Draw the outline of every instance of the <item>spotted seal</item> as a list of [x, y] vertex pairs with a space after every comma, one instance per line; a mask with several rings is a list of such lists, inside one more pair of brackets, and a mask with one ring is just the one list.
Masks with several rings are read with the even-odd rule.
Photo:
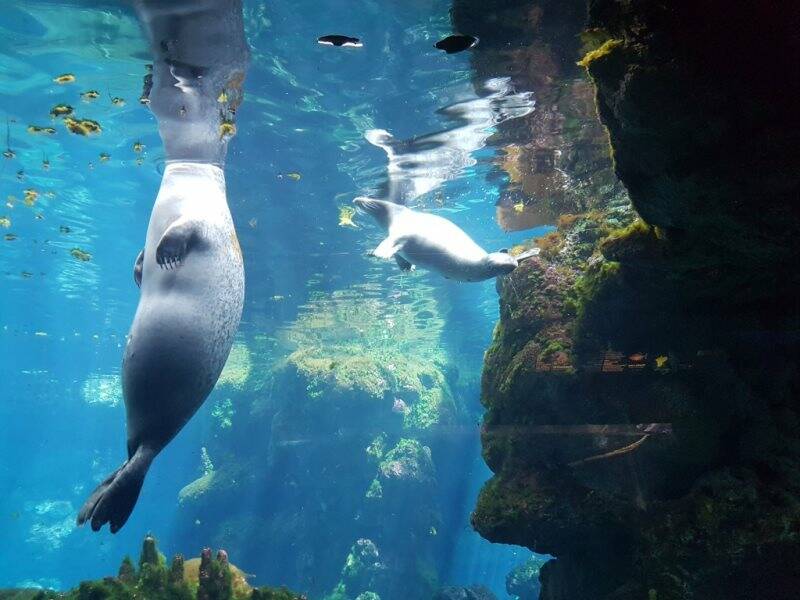
[[387, 230], [388, 235], [370, 254], [383, 259], [394, 258], [402, 270], [410, 270], [416, 265], [435, 271], [447, 278], [464, 282], [476, 282], [508, 274], [517, 267], [518, 261], [505, 251], [487, 253], [460, 228], [450, 221], [437, 215], [420, 212], [398, 204], [359, 196], [353, 201], [358, 207], [373, 216], [379, 224]]

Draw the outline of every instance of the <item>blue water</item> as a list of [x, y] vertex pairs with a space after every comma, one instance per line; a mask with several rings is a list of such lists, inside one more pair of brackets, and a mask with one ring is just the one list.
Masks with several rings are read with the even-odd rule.
[[[212, 544], [218, 522], [200, 518], [187, 538], [177, 492], [199, 475], [200, 451], [219, 431], [213, 408], [227, 397], [219, 388], [153, 465], [131, 520], [116, 536], [74, 526], [76, 511], [95, 484], [124, 458], [125, 418], [118, 387], [122, 350], [139, 296], [130, 271], [140, 249], [165, 160], [153, 115], [137, 102], [150, 53], [132, 10], [122, 5], [15, 0], [4, 4], [0, 25], [0, 112], [8, 120], [13, 157], [0, 163], [0, 215], [11, 219], [12, 242], [0, 238], [0, 424], [0, 587], [34, 585], [65, 589], [82, 580], [115, 573], [122, 555], [136, 552], [145, 533], [155, 532], [166, 554], [198, 555], [197, 539]], [[423, 294], [443, 319], [439, 342], [463, 375], [459, 393], [470, 408], [472, 424], [446, 457], [433, 457], [450, 465], [439, 486], [444, 546], [436, 551], [441, 584], [484, 584], [505, 599], [504, 575], [529, 555], [524, 549], [488, 544], [467, 524], [480, 484], [490, 476], [479, 455], [479, 373], [498, 311], [494, 283], [458, 284], [424, 272], [400, 275], [394, 263], [377, 262], [365, 255], [382, 237], [367, 215], [355, 215], [356, 228], [339, 226], [339, 211], [357, 195], [378, 193], [386, 182], [386, 154], [363, 139], [365, 131], [379, 127], [404, 140], [456, 126], [441, 108], [478, 98], [468, 53], [444, 55], [432, 43], [451, 32], [449, 2], [303, 1], [244, 2], [246, 36], [253, 52], [226, 168], [229, 202], [245, 259], [247, 296], [238, 340], [246, 343], [260, 336], [276, 340], [273, 361], [290, 351], [281, 332], [313, 307], [309, 302], [338, 290], [351, 290], [382, 301], [388, 311]], [[416, 201], [459, 224], [485, 248], [498, 249], [531, 237], [535, 232], [504, 234], [494, 222], [495, 203], [505, 181], [495, 165], [496, 150], [490, 144], [471, 153], [475, 160]], [[78, 116], [100, 121], [104, 132], [90, 139], [72, 135], [48, 117], [50, 107], [63, 101], [75, 107]], [[269, 572], [269, 556], [232, 556], [260, 584], [289, 584], [299, 589], [312, 584]], [[324, 33], [352, 33], [365, 41], [362, 49], [331, 48], [314, 43]], [[236, 500], [238, 511], [260, 511], [259, 491], [245, 489]], [[56, 127], [54, 136], [32, 136], [24, 130], [30, 124]], [[51, 78], [65, 72], [76, 74], [77, 83], [59, 86]], [[93, 103], [82, 103], [77, 94], [91, 88], [102, 93]], [[40, 192], [33, 207], [23, 202], [25, 188]], [[89, 261], [77, 260], [70, 251], [77, 248], [92, 255]], [[125, 97], [125, 107], [112, 106], [109, 96]], [[137, 140], [146, 146], [141, 156], [132, 149]]]

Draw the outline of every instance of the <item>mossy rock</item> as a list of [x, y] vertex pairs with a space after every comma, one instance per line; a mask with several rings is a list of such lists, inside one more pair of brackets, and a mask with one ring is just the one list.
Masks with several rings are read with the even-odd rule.
[[265, 587], [254, 589], [247, 583], [245, 573], [227, 562], [227, 558], [221, 552], [219, 560], [207, 558], [209, 578], [201, 584], [199, 575], [201, 559], [194, 559], [184, 562], [181, 556], [176, 556], [171, 566], [167, 567], [165, 559], [157, 550], [155, 539], [148, 535], [144, 542], [137, 572], [128, 556], [120, 566], [120, 577], [108, 577], [95, 581], [84, 581], [75, 589], [62, 593], [45, 590], [0, 590], [0, 600], [135, 600], [139, 599], [154, 600], [194, 600], [199, 597], [208, 600], [301, 600], [302, 596], [295, 594], [284, 588], [273, 588]]
[[[247, 580], [247, 574], [233, 564], [230, 563], [231, 583], [233, 594], [235, 598], [248, 598], [253, 590]], [[184, 580], [196, 594], [199, 584], [199, 573], [201, 560], [199, 557], [186, 560], [184, 566]]]

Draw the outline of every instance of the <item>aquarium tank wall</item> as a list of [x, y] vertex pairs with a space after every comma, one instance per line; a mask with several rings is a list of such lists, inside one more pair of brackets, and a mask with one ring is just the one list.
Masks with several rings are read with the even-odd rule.
[[800, 393], [799, 167], [797, 11], [789, 4], [599, 0], [353, 0], [8, 0], [0, 16], [0, 99], [5, 137], [0, 176], [0, 599], [289, 600], [787, 600], [800, 597]]

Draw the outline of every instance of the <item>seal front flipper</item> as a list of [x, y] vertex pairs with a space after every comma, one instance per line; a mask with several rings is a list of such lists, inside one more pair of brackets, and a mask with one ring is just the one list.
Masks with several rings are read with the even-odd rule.
[[200, 224], [196, 221], [180, 217], [167, 228], [157, 246], [156, 251], [156, 262], [162, 268], [173, 268], [180, 265], [185, 259], [187, 255], [199, 239]]
[[142, 275], [144, 258], [144, 248], [138, 255], [135, 261], [133, 272], [134, 280], [137, 286], [137, 287], [141, 288]]
[[130, 458], [95, 489], [78, 514], [77, 522], [79, 526], [90, 520], [93, 531], [98, 531], [104, 524], [109, 523], [111, 532], [116, 533], [125, 523], [129, 517], [138, 498], [145, 476], [156, 453], [143, 446], [139, 446]]
[[405, 241], [401, 238], [387, 237], [372, 251], [368, 254], [379, 258], [388, 259], [395, 257], [396, 254], [401, 251], [405, 243]]
[[395, 260], [402, 271], [407, 272], [413, 271], [415, 268], [413, 264], [408, 261], [398, 254], [394, 255]]

